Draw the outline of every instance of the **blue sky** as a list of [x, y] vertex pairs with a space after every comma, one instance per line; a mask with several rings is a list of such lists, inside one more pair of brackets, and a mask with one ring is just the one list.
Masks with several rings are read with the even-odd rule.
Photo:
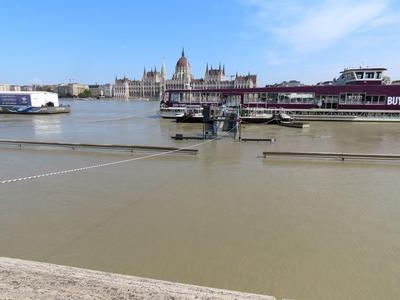
[[116, 0], [112, 1], [90, 0], [83, 1], [73, 0], [0, 0], [2, 9], [0, 15], [0, 83], [29, 84], [62, 83], [70, 80], [87, 83], [97, 83], [113, 82], [115, 76], [126, 76], [130, 78], [141, 78], [144, 65], [149, 69], [155, 66], [159, 68], [164, 58], [170, 77], [183, 45], [190, 60], [195, 77], [203, 76], [206, 63], [216, 66], [220, 62], [224, 63], [228, 74], [252, 72], [259, 75], [259, 84], [271, 83], [294, 79], [309, 83], [333, 79], [344, 67], [365, 66], [383, 66], [389, 69], [388, 74], [394, 79], [400, 79], [400, 1], [387, 0], [217, 0], [190, 1], [186, 0], [145, 1]]

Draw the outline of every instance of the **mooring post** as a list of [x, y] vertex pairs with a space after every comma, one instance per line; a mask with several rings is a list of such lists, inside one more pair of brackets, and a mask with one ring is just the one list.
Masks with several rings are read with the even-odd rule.
[[239, 128], [239, 143], [241, 140], [241, 121], [239, 116], [238, 126]]

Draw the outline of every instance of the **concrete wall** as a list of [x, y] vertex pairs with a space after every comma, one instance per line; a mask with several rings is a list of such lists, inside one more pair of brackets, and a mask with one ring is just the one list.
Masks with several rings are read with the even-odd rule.
[[0, 299], [7, 299], [130, 299], [227, 299], [241, 299], [274, 300], [274, 297], [231, 291], [170, 282], [89, 270], [23, 260], [0, 257]]

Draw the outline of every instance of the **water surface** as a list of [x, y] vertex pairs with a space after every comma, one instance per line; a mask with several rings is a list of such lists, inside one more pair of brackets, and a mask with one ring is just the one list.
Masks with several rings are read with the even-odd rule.
[[[0, 185], [0, 255], [182, 282], [265, 294], [296, 299], [400, 299], [400, 212], [398, 180], [400, 172], [400, 163], [273, 159], [263, 159], [261, 153], [266, 150], [327, 151], [374, 153], [398, 153], [400, 145], [400, 124], [314, 122], [307, 130], [274, 126], [248, 125], [243, 128], [243, 137], [276, 137], [277, 143], [239, 143], [228, 137], [201, 145], [197, 156], [178, 155], [159, 157], [57, 176]], [[72, 113], [68, 115], [34, 116], [0, 115], [0, 139], [176, 146], [189, 146], [200, 142], [174, 141], [169, 137], [175, 133], [196, 134], [202, 132], [201, 124], [179, 124], [157, 118], [157, 102], [71, 101]], [[0, 180], [88, 166], [146, 155], [82, 151], [37, 149], [20, 149], [13, 147], [0, 147]]]

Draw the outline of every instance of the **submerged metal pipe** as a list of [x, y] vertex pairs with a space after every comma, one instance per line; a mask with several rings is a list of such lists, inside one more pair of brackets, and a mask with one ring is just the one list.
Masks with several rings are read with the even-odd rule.
[[268, 156], [292, 157], [309, 158], [339, 158], [344, 161], [346, 159], [355, 159], [376, 160], [400, 160], [400, 154], [378, 154], [356, 153], [345, 153], [323, 152], [298, 152], [276, 151], [264, 151], [263, 153], [264, 159]]
[[131, 145], [111, 144], [99, 144], [77, 143], [71, 143], [51, 142], [29, 141], [5, 140], [0, 140], [0, 145], [16, 145], [22, 148], [22, 146], [30, 146], [53, 147], [62, 147], [71, 148], [75, 150], [79, 148], [86, 149], [92, 149], [115, 150], [124, 150], [132, 152], [136, 150], [139, 151], [149, 151], [172, 152], [181, 152], [193, 154], [197, 154], [198, 150], [197, 149], [183, 148], [156, 146]]

